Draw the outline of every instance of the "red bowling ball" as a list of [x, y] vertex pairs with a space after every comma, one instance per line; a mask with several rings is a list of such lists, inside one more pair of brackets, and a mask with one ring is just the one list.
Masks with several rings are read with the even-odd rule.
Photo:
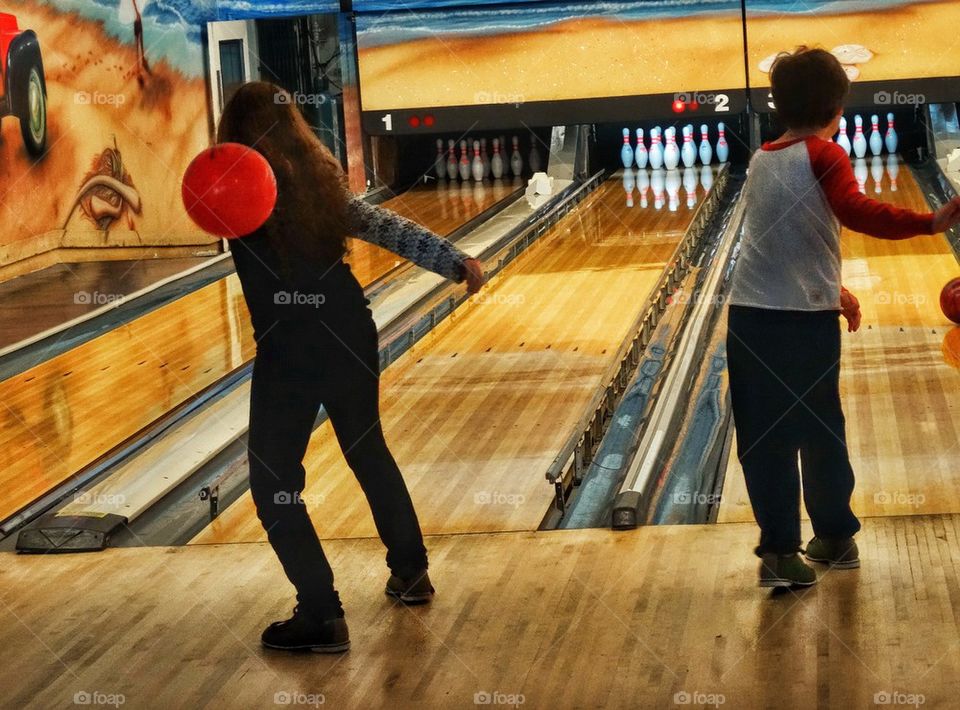
[[948, 319], [955, 323], [960, 324], [960, 276], [953, 279], [945, 285], [941, 292], [940, 301], [941, 310]]
[[209, 233], [230, 239], [246, 236], [261, 227], [271, 215], [276, 204], [277, 194], [276, 178], [268, 162], [261, 154], [246, 146], [234, 143], [224, 143], [212, 147], [199, 154], [188, 167], [182, 180], [182, 196], [187, 213], [200, 228]]

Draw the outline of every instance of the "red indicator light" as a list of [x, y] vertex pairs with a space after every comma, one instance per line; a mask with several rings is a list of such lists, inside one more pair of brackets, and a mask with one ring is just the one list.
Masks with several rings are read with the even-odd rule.
[[681, 113], [686, 109], [686, 105], [683, 101], [677, 100], [673, 102], [673, 111], [676, 113]]
[[435, 122], [434, 116], [428, 114], [424, 117], [423, 121], [424, 127], [432, 127]]
[[415, 128], [419, 127], [421, 122], [419, 116], [411, 116], [408, 120], [410, 127]]
[[696, 102], [691, 102], [689, 105], [689, 109], [692, 111], [696, 111], [700, 105]]

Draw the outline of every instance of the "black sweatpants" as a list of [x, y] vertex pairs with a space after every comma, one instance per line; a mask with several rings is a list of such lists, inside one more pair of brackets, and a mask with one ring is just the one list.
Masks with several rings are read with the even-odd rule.
[[727, 355], [738, 455], [744, 471], [748, 493], [761, 533], [757, 554], [795, 552], [801, 545], [800, 512], [801, 475], [797, 455], [801, 462], [803, 499], [816, 536], [834, 538], [852, 536], [861, 528], [849, 505], [855, 482], [847, 451], [844, 419], [839, 392], [840, 354], [839, 314], [835, 311], [801, 312], [730, 306], [728, 317]]
[[[305, 483], [305, 471], [302, 462], [320, 405], [325, 408], [344, 455], [367, 497], [379, 535], [387, 548], [387, 564], [394, 573], [406, 577], [427, 566], [427, 556], [418, 520], [405, 483], [384, 439], [379, 416], [379, 378], [378, 335], [371, 314], [358, 297], [336, 305], [336, 315], [307, 322], [280, 321], [258, 339], [252, 385], [248, 450], [251, 491], [258, 515], [289, 580], [295, 587], [300, 608], [322, 619], [343, 615], [332, 572], [301, 496]], [[326, 471], [312, 471], [312, 475], [323, 476]], [[321, 515], [324, 503], [315, 505]]]

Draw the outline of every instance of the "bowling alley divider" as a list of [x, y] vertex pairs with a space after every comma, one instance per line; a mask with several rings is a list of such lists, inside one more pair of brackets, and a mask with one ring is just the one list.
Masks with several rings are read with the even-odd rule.
[[702, 342], [715, 320], [709, 316], [718, 310], [715, 305], [721, 301], [721, 294], [729, 269], [730, 258], [737, 243], [745, 207], [743, 200], [736, 199], [728, 207], [716, 238], [716, 251], [688, 308], [688, 323], [683, 329], [673, 357], [674, 363], [669, 369], [658, 396], [652, 403], [652, 409], [637, 432], [638, 443], [613, 503], [612, 526], [616, 529], [632, 529], [643, 523], [650, 510], [655, 486], [661, 473], [660, 467], [674, 447], [682, 415], [686, 412], [683, 399], [690, 396], [690, 385], [703, 362]]
[[715, 179], [713, 188], [699, 205], [686, 233], [677, 246], [659, 283], [650, 295], [647, 308], [642, 310], [628, 332], [633, 335], [625, 339], [601, 380], [601, 385], [566, 443], [560, 450], [544, 476], [555, 487], [555, 504], [545, 520], [544, 526], [551, 527], [566, 512], [569, 493], [573, 487], [581, 483], [587, 467], [593, 459], [607, 431], [611, 415], [618, 406], [632, 381], [641, 359], [670, 303], [670, 298], [689, 273], [693, 262], [717, 227], [716, 222], [721, 207], [728, 198], [731, 185], [729, 165], [722, 165]]

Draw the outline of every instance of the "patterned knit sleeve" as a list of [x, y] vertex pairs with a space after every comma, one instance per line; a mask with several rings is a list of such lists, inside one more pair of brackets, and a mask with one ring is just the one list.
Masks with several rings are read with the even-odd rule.
[[351, 218], [356, 237], [386, 249], [450, 280], [461, 282], [465, 279], [464, 262], [470, 257], [446, 240], [420, 225], [387, 209], [371, 205], [359, 197], [352, 197], [349, 204]]

